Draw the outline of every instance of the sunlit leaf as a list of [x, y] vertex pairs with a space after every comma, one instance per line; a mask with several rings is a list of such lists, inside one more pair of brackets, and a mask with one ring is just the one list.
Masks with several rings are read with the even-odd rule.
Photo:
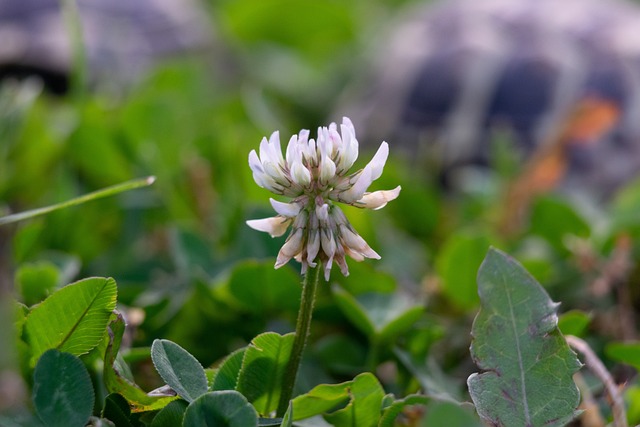
[[189, 402], [191, 402], [201, 395], [207, 392], [208, 386], [206, 375], [203, 368], [197, 360], [183, 348], [169, 340], [154, 340], [151, 350], [151, 355], [155, 368], [166, 383], [181, 397]]
[[226, 390], [206, 393], [198, 398], [188, 406], [184, 418], [184, 426], [189, 427], [193, 426], [204, 427], [253, 427], [257, 426], [258, 418], [255, 410], [242, 394], [235, 391]]
[[92, 413], [95, 398], [92, 383], [88, 372], [83, 363], [75, 355], [52, 349], [45, 352], [39, 359], [34, 372], [33, 401], [37, 414], [47, 427], [81, 427], [85, 425]]
[[325, 419], [335, 427], [356, 425], [364, 427], [376, 425], [381, 416], [382, 402], [384, 395], [384, 390], [373, 374], [369, 373], [363, 373], [354, 378], [354, 380], [335, 385], [322, 384], [315, 387], [307, 393], [294, 398], [289, 412], [293, 421], [306, 419], [317, 415], [324, 414]]
[[487, 423], [496, 426], [562, 426], [575, 416], [580, 397], [572, 376], [581, 366], [575, 355], [569, 348], [557, 327], [557, 304], [552, 302], [546, 292], [515, 260], [495, 249], [490, 249], [479, 271], [478, 280], [481, 308], [473, 324], [471, 353], [477, 365], [482, 369], [481, 373], [472, 374], [468, 379], [469, 390], [478, 412]]
[[108, 320], [115, 307], [117, 290], [115, 281], [111, 278], [88, 278], [67, 286], [57, 291], [30, 312], [24, 325], [25, 334], [32, 353], [31, 363], [34, 364], [38, 357], [46, 350], [54, 348], [77, 355], [87, 353], [100, 342], [105, 333]]
[[255, 407], [259, 414], [266, 415], [277, 409], [279, 401], [284, 376], [291, 374], [286, 371], [294, 339], [294, 333], [288, 334], [283, 336], [273, 332], [266, 332], [254, 338], [246, 350], [244, 355], [236, 389], [244, 395]]
[[219, 367], [212, 381], [212, 391], [229, 390], [235, 390], [238, 381], [238, 377], [242, 366], [242, 362], [247, 348], [242, 348], [235, 351], [226, 357]]

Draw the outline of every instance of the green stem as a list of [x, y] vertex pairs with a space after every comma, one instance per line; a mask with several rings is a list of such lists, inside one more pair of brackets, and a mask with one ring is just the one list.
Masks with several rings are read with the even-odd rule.
[[155, 182], [155, 177], [151, 176], [146, 178], [132, 180], [83, 195], [66, 201], [41, 208], [31, 210], [6, 216], [0, 216], [0, 226], [46, 214], [61, 209], [77, 205], [101, 198], [114, 195], [126, 191], [148, 186]]
[[302, 292], [300, 306], [297, 319], [295, 336], [291, 354], [283, 381], [281, 393], [277, 411], [277, 416], [282, 417], [286, 412], [293, 394], [293, 390], [304, 349], [309, 335], [315, 298], [316, 290], [318, 285], [321, 268], [319, 261], [317, 267], [310, 267], [305, 275], [302, 286]]

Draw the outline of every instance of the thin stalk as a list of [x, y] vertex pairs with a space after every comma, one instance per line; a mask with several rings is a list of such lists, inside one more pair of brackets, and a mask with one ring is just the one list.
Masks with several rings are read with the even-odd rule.
[[277, 412], [278, 417], [283, 417], [288, 408], [292, 396], [295, 383], [303, 352], [309, 335], [315, 299], [316, 291], [319, 281], [321, 266], [319, 261], [317, 267], [310, 267], [304, 276], [300, 306], [297, 319], [295, 336], [291, 354], [283, 381]]
[[114, 195], [126, 191], [148, 186], [155, 182], [155, 177], [151, 176], [146, 178], [132, 180], [96, 191], [65, 201], [45, 207], [18, 213], [6, 216], [0, 216], [0, 226], [46, 214], [57, 210], [74, 206], [101, 198]]

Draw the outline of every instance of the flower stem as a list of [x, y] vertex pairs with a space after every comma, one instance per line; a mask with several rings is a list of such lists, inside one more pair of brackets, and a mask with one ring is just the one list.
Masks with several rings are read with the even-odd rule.
[[310, 267], [304, 276], [300, 306], [297, 319], [295, 336], [291, 354], [283, 381], [277, 412], [277, 417], [283, 417], [288, 408], [289, 402], [292, 398], [293, 390], [306, 342], [309, 335], [317, 285], [318, 285], [321, 266], [319, 261], [317, 267]]

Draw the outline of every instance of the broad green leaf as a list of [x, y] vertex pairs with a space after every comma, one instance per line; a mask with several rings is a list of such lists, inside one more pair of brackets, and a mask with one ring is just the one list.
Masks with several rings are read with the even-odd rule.
[[[378, 424], [379, 427], [395, 427], [396, 425], [395, 421], [399, 414], [409, 406], [417, 405], [421, 405], [423, 406], [429, 403], [431, 399], [424, 395], [417, 395], [409, 395], [402, 399], [394, 401], [391, 405], [385, 408]], [[439, 425], [449, 425], [445, 423]], [[435, 426], [439, 424], [432, 424]]]
[[441, 402], [435, 401], [430, 403], [426, 409], [426, 413], [422, 421], [422, 426], [436, 426], [459, 427], [483, 427], [484, 425], [474, 412], [472, 405], [468, 404], [464, 405], [457, 404], [450, 402]]
[[276, 409], [280, 398], [282, 382], [285, 375], [289, 374], [286, 370], [294, 340], [294, 334], [290, 333], [283, 336], [273, 332], [266, 332], [254, 338], [246, 350], [244, 355], [236, 389], [247, 398], [261, 415], [267, 415]]
[[237, 385], [239, 375], [246, 350], [246, 348], [242, 348], [235, 351], [226, 357], [219, 367], [213, 379], [211, 390], [213, 391], [228, 390], [235, 390]]
[[314, 354], [323, 367], [333, 373], [352, 375], [356, 374], [366, 362], [366, 348], [362, 343], [358, 342], [349, 336], [341, 334], [332, 334], [322, 338], [315, 343], [314, 350]]
[[611, 359], [631, 366], [640, 371], [640, 342], [636, 341], [637, 342], [616, 342], [608, 343], [605, 348], [605, 354]]
[[104, 406], [102, 412], [102, 417], [111, 421], [118, 427], [133, 427], [134, 425], [130, 419], [131, 414], [131, 410], [128, 403], [124, 397], [117, 393], [112, 393], [106, 397]]
[[357, 376], [347, 390], [349, 395], [350, 401], [348, 405], [344, 408], [326, 415], [325, 413], [324, 418], [335, 427], [350, 427], [352, 426], [365, 427], [377, 426], [381, 416], [381, 405], [385, 394], [383, 388], [373, 374], [369, 373], [364, 373]]
[[571, 377], [581, 366], [575, 355], [570, 349], [557, 327], [557, 304], [551, 301], [545, 290], [514, 259], [492, 247], [481, 265], [478, 275], [478, 289], [482, 306], [473, 324], [471, 352], [473, 359], [482, 371], [471, 375], [468, 379], [469, 390], [478, 412], [487, 424], [497, 426], [561, 426], [575, 417], [580, 395]]
[[151, 427], [167, 427], [182, 426], [185, 412], [188, 406], [187, 402], [183, 400], [176, 400], [171, 402], [158, 412], [151, 423]]
[[201, 396], [189, 405], [185, 413], [184, 422], [184, 427], [256, 427], [258, 422], [258, 417], [254, 408], [247, 400], [244, 396], [236, 391], [227, 390], [221, 391], [209, 392]]
[[168, 403], [177, 399], [177, 397], [158, 397], [150, 396], [128, 379], [123, 373], [126, 369], [121, 364], [117, 357], [120, 347], [125, 328], [124, 320], [121, 314], [118, 314], [116, 319], [109, 324], [109, 341], [105, 353], [103, 373], [104, 385], [109, 393], [120, 393], [129, 403], [133, 412], [141, 412], [157, 410], [165, 407]]
[[416, 322], [423, 312], [423, 307], [410, 300], [408, 296], [398, 293], [389, 294], [375, 293], [367, 293], [354, 297], [335, 285], [332, 289], [337, 302], [344, 314], [365, 334], [378, 342], [392, 339], [408, 329]]
[[247, 261], [234, 267], [228, 282], [229, 293], [246, 309], [257, 314], [274, 313], [285, 311], [295, 312], [299, 305], [301, 288], [299, 276], [290, 269], [283, 269], [275, 270], [271, 263], [252, 261]]
[[553, 197], [538, 198], [532, 208], [531, 217], [531, 233], [541, 236], [551, 244], [556, 249], [564, 252], [566, 249], [564, 238], [569, 234], [587, 238], [591, 232], [588, 224], [570, 204], [563, 200]]
[[436, 269], [441, 281], [443, 293], [454, 305], [461, 309], [468, 310], [478, 306], [478, 298], [475, 281], [477, 269], [480, 265], [485, 254], [490, 245], [490, 239], [483, 235], [466, 233], [458, 233], [453, 235], [445, 242], [436, 259]]
[[177, 344], [167, 340], [161, 340], [155, 339], [152, 345], [151, 352], [152, 360], [156, 369], [165, 382], [181, 397], [189, 402], [191, 402], [201, 395], [208, 391], [208, 385], [206, 375], [203, 368], [197, 360], [188, 352]]
[[116, 304], [117, 287], [115, 281], [111, 278], [101, 278], [96, 277], [82, 280], [69, 285], [55, 292], [42, 303], [34, 308], [27, 317], [24, 327], [27, 342], [30, 347], [32, 355], [31, 363], [34, 364], [40, 355], [45, 351], [53, 348], [76, 355], [80, 355], [88, 352], [99, 343], [105, 333], [108, 320]]
[[293, 421], [302, 420], [338, 409], [329, 415], [324, 415], [327, 421], [336, 426], [350, 425], [364, 426], [376, 425], [380, 417], [384, 392], [380, 384], [372, 373], [362, 373], [354, 378], [354, 380], [334, 385], [322, 384], [315, 387], [307, 393], [294, 398], [288, 414]]
[[47, 427], [84, 427], [92, 413], [95, 397], [91, 380], [88, 372], [83, 363], [75, 355], [52, 349], [42, 354], [35, 368], [34, 375], [33, 400], [37, 415]]
[[572, 310], [562, 314], [559, 318], [558, 323], [558, 327], [563, 335], [570, 335], [581, 336], [591, 320], [591, 316], [587, 313], [577, 310]]
[[21, 265], [16, 272], [16, 286], [22, 298], [22, 300], [27, 306], [31, 306], [42, 301], [50, 295], [54, 290], [58, 283], [60, 273], [57, 268], [53, 263], [47, 262], [40, 262], [38, 263], [30, 263]]

